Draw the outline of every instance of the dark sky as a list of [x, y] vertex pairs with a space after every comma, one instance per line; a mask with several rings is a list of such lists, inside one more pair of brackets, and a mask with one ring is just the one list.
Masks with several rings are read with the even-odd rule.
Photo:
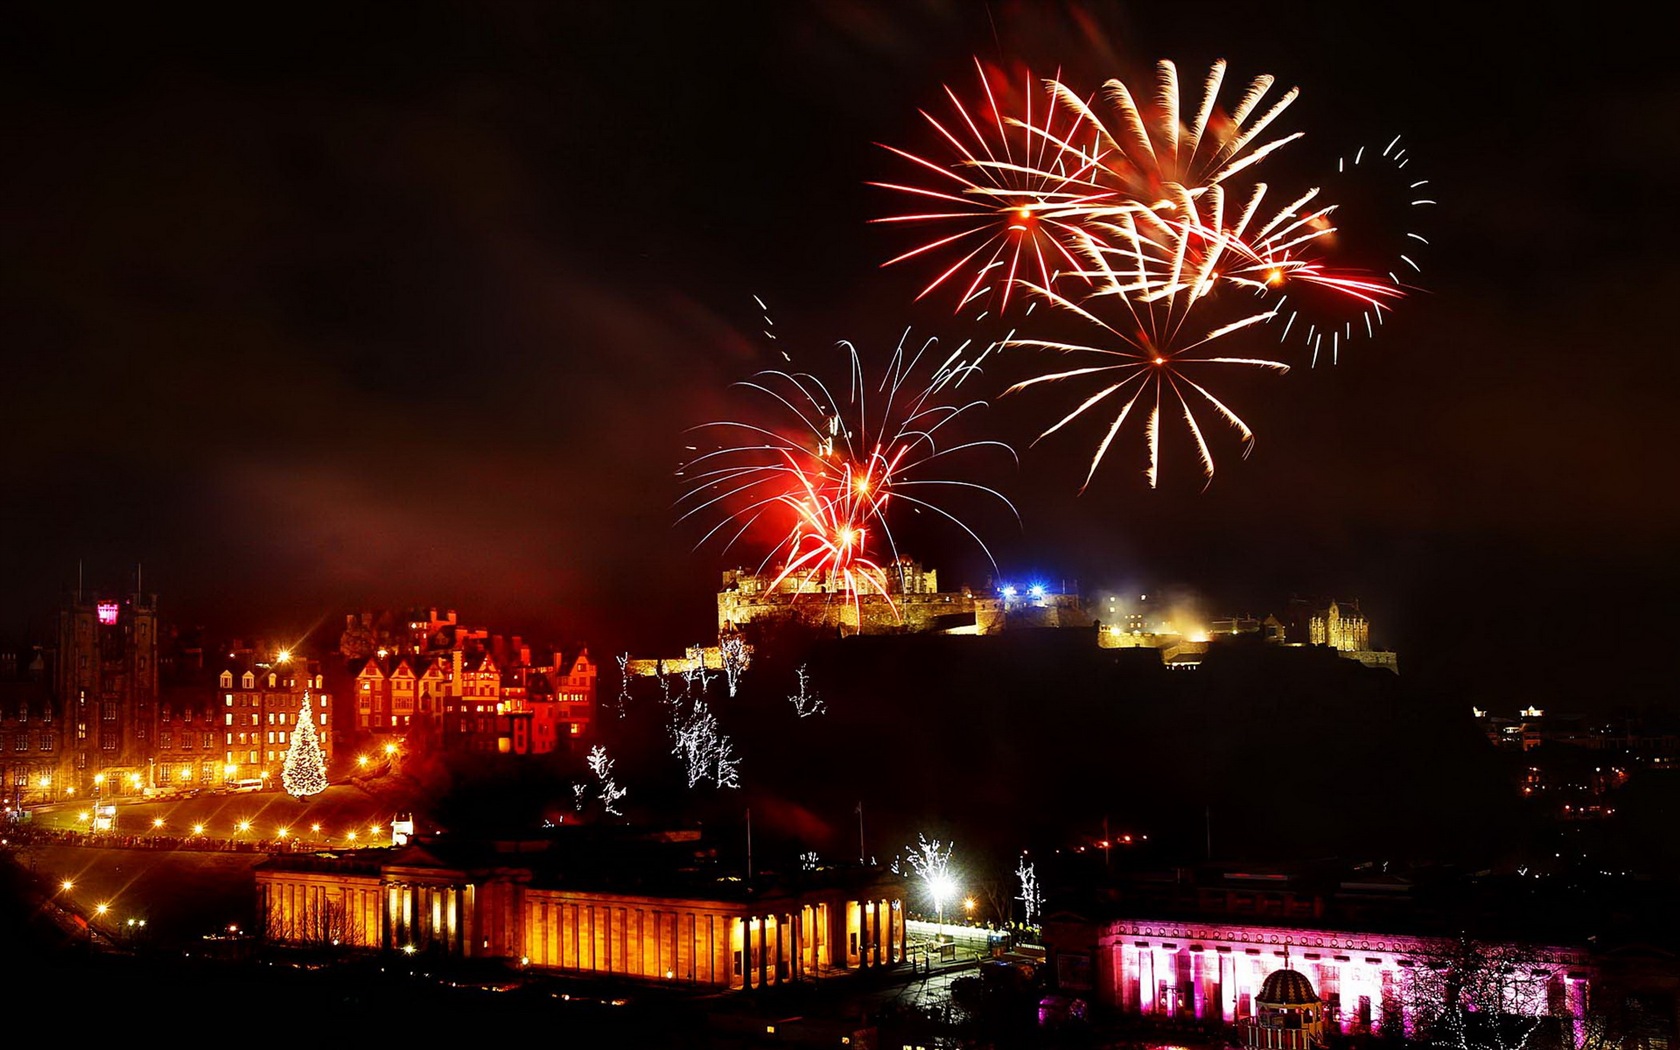
[[[1302, 132], [1299, 164], [1402, 135], [1437, 199], [1421, 285], [1377, 336], [1316, 367], [1221, 386], [1259, 436], [1246, 461], [1226, 429], [1209, 430], [1220, 469], [1208, 488], [1181, 448], [1153, 492], [1143, 483], [1136, 430], [1082, 495], [1078, 488], [1096, 436], [1064, 433], [1029, 447], [1057, 401], [996, 398], [981, 417], [1021, 460], [983, 476], [1015, 502], [1021, 524], [985, 505], [968, 518], [1006, 574], [1197, 593], [1212, 611], [1265, 613], [1295, 592], [1358, 598], [1404, 667], [1503, 707], [1653, 699], [1676, 628], [1675, 355], [1675, 124], [1680, 78], [1632, 5], [1528, 5], [1509, 17], [1431, 4], [613, 3], [282, 6], [239, 10], [14, 3], [4, 37], [3, 300], [0, 304], [0, 632], [37, 631], [83, 563], [90, 585], [123, 580], [138, 562], [169, 617], [227, 631], [286, 635], [364, 607], [453, 606], [470, 622], [646, 654], [702, 640], [712, 628], [718, 571], [763, 553], [694, 546], [703, 531], [674, 524], [685, 428], [738, 412], [730, 384], [775, 361], [754, 295], [768, 304], [781, 346], [823, 371], [846, 339], [879, 366], [905, 329], [949, 348], [1002, 335], [996, 319], [955, 316], [948, 300], [913, 302], [928, 269], [879, 265], [910, 245], [903, 232], [868, 222], [901, 204], [867, 181], [907, 177], [880, 142], [939, 156], [919, 108], [941, 113], [943, 84], [972, 95], [975, 58], [1089, 86], [1115, 74], [1145, 86], [1157, 58], [1176, 61], [1188, 87], [1222, 57], [1236, 85], [1266, 72], [1302, 92], [1284, 123]], [[947, 583], [985, 583], [993, 569], [972, 541], [909, 524], [904, 536]]]

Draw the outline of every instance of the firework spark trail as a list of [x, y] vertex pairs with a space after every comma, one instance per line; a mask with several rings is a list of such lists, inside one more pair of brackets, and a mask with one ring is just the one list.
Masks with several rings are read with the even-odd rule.
[[1182, 124], [1176, 64], [1166, 60], [1158, 61], [1154, 104], [1141, 108], [1130, 88], [1118, 78], [1105, 82], [1103, 94], [1119, 124], [1112, 130], [1096, 108], [1058, 79], [1046, 82], [1052, 96], [1081, 122], [1080, 130], [1091, 136], [1091, 147], [1058, 142], [1058, 149], [1070, 153], [1068, 163], [1095, 160], [1090, 182], [1111, 189], [1118, 199], [1153, 206], [1172, 195], [1174, 185], [1194, 192], [1221, 182], [1254, 165], [1302, 135], [1298, 132], [1258, 145], [1255, 140], [1298, 98], [1299, 89], [1291, 88], [1252, 124], [1246, 124], [1276, 80], [1267, 74], [1255, 78], [1230, 112], [1219, 109], [1218, 100], [1227, 65], [1223, 59], [1213, 64], [1204, 82], [1203, 100], [1191, 124]]
[[[1396, 134], [1380, 151], [1361, 148], [1338, 160], [1334, 203], [1309, 212], [1301, 210], [1301, 201], [1281, 211], [1245, 248], [1253, 253], [1247, 268], [1227, 276], [1234, 281], [1258, 277], [1257, 292], [1275, 297], [1274, 311], [1285, 318], [1280, 343], [1295, 329], [1316, 363], [1328, 332], [1332, 364], [1338, 360], [1340, 346], [1362, 335], [1370, 339], [1397, 302], [1417, 288], [1411, 282], [1421, 271], [1419, 256], [1430, 242], [1415, 226], [1422, 215], [1436, 203], [1428, 194], [1429, 181], [1406, 171], [1412, 160]], [[1383, 211], [1377, 221], [1359, 209]], [[1296, 329], [1298, 316], [1309, 320]]]
[[[974, 529], [936, 499], [939, 494], [962, 490], [986, 493], [1014, 511], [1008, 499], [988, 486], [938, 475], [939, 467], [961, 453], [994, 448], [1014, 454], [1006, 443], [984, 439], [941, 446], [942, 433], [962, 416], [985, 406], [984, 400], [945, 401], [977, 369], [993, 346], [971, 361], [963, 359], [969, 344], [938, 360], [933, 338], [913, 350], [905, 331], [871, 397], [859, 351], [849, 342], [839, 343], [848, 360], [849, 396], [843, 400], [813, 373], [767, 369], [736, 385], [767, 398], [782, 422], [718, 421], [695, 427], [742, 441], [699, 453], [678, 471], [692, 487], [679, 498], [679, 522], [704, 513], [720, 517], [695, 546], [699, 546], [730, 530], [725, 550], [761, 522], [781, 537], [766, 553], [760, 568], [779, 563], [772, 588], [789, 581], [801, 593], [828, 585], [853, 598], [874, 592], [892, 600], [888, 565], [899, 561], [898, 547], [890, 529], [889, 510], [895, 503], [926, 511], [954, 524], [990, 554]], [[933, 367], [925, 385], [915, 385], [925, 360]]]
[[[1118, 79], [1108, 80], [1096, 104], [1057, 79], [1044, 82], [1056, 106], [1074, 118], [1065, 133], [1051, 120], [1001, 118], [1042, 148], [1025, 152], [1029, 165], [977, 160], [974, 167], [1042, 180], [1054, 173], [1072, 173], [1078, 195], [1057, 207], [1058, 241], [1069, 264], [1055, 273], [1011, 274], [1015, 282], [1038, 299], [1092, 322], [1115, 340], [1105, 347], [1011, 334], [1002, 346], [1096, 357], [1086, 366], [1053, 369], [1011, 385], [1006, 395], [1043, 384], [1095, 379], [1098, 387], [1040, 434], [1035, 443], [1098, 410], [1113, 410], [1080, 488], [1085, 491], [1128, 420], [1142, 420], [1149, 487], [1160, 485], [1163, 426], [1180, 416], [1208, 484], [1214, 475], [1214, 453], [1199, 413], [1207, 409], [1238, 432], [1246, 458], [1255, 436], [1245, 420], [1208, 387], [1204, 366], [1240, 366], [1287, 373], [1289, 364], [1269, 357], [1226, 355], [1219, 342], [1281, 319], [1282, 342], [1294, 329], [1312, 351], [1313, 364], [1326, 343], [1333, 361], [1358, 322], [1369, 336], [1408, 290], [1399, 276], [1350, 262], [1338, 213], [1346, 201], [1330, 202], [1317, 186], [1267, 208], [1268, 184], [1250, 181], [1257, 165], [1302, 135], [1298, 131], [1266, 137], [1299, 95], [1297, 88], [1273, 96], [1274, 77], [1256, 76], [1229, 107], [1219, 101], [1228, 68], [1222, 59], [1211, 66], [1189, 119], [1174, 63], [1158, 62], [1153, 92], [1143, 96]], [[1409, 161], [1396, 137], [1362, 169], [1396, 173]], [[1421, 180], [1407, 181], [1410, 206], [1428, 205]], [[1357, 170], [1365, 155], [1363, 150], [1341, 164], [1342, 172]], [[1401, 250], [1395, 264], [1418, 269], [1413, 255]], [[1413, 246], [1428, 241], [1408, 231]]]
[[885, 261], [884, 267], [946, 252], [960, 257], [936, 275], [916, 297], [919, 301], [951, 281], [953, 287], [967, 281], [957, 298], [957, 312], [995, 290], [999, 310], [1007, 310], [1013, 287], [1024, 272], [1033, 272], [1042, 284], [1052, 284], [1058, 271], [1075, 263], [1068, 246], [1078, 229], [1070, 220], [1107, 201], [1111, 192], [1091, 181], [1098, 159], [1070, 145], [1078, 118], [1068, 118], [1065, 128], [1058, 128], [1058, 109], [1045, 101], [1036, 116], [1032, 100], [1041, 89], [1029, 74], [1016, 111], [1006, 112], [985, 68], [974, 60], [985, 99], [975, 114], [947, 84], [944, 91], [957, 117], [950, 128], [925, 110], [920, 111], [954, 159], [943, 164], [893, 146], [881, 146], [915, 166], [917, 173], [937, 176], [933, 187], [897, 182], [871, 182], [867, 184], [910, 196], [933, 210], [878, 217], [870, 222], [954, 230]]
[[[1215, 469], [1214, 457], [1195, 413], [1196, 406], [1209, 407], [1240, 434], [1245, 456], [1252, 449], [1253, 431], [1239, 415], [1189, 373], [1207, 366], [1245, 366], [1287, 372], [1289, 365], [1272, 359], [1228, 356], [1207, 351], [1221, 339], [1272, 319], [1266, 310], [1251, 312], [1191, 338], [1184, 335], [1191, 305], [1205, 296], [1212, 263], [1198, 262], [1186, 278], [1185, 245], [1189, 238], [1181, 235], [1162, 240], [1144, 234], [1129, 214], [1126, 222], [1109, 225], [1110, 237], [1120, 241], [1119, 248], [1090, 237], [1086, 252], [1093, 266], [1085, 272], [1097, 289], [1080, 304], [1047, 287], [1029, 286], [1031, 291], [1065, 311], [1076, 314], [1114, 336], [1118, 345], [1097, 346], [1031, 337], [1011, 337], [1004, 346], [1094, 356], [1098, 364], [1048, 371], [1013, 384], [1005, 396], [1042, 384], [1095, 378], [1101, 387], [1040, 434], [1034, 444], [1106, 403], [1120, 405], [1098, 444], [1080, 490], [1087, 488], [1133, 410], [1148, 407], [1145, 435], [1148, 453], [1146, 476], [1150, 488], [1159, 487], [1163, 406], [1181, 415], [1194, 442], [1205, 479], [1211, 482]], [[1096, 311], [1110, 308], [1119, 316], [1112, 323]]]

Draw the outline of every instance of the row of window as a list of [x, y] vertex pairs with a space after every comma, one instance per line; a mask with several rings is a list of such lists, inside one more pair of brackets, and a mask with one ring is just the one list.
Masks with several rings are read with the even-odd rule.
[[[266, 724], [273, 725], [297, 724], [297, 716], [281, 713], [269, 712]], [[251, 713], [249, 724], [254, 726], [263, 724], [259, 713]], [[327, 714], [323, 711], [317, 715], [318, 724], [324, 728], [327, 724]], [[235, 714], [230, 712], [226, 714], [225, 724], [229, 726], [235, 725]], [[246, 724], [241, 715], [241, 720], [238, 724]]]
[[[251, 689], [256, 688], [256, 677], [253, 672], [247, 671], [240, 678], [240, 689]], [[220, 675], [219, 686], [224, 689], [233, 688], [233, 676], [231, 672], [225, 671]], [[324, 680], [322, 676], [318, 675], [311, 680], [306, 678], [304, 683], [306, 688], [322, 688]], [[278, 687], [278, 676], [272, 672], [266, 675], [266, 685], [270, 688]], [[296, 688], [296, 678], [287, 678], [284, 685], [289, 688]]]
[[[235, 694], [229, 692], [225, 697], [225, 706], [254, 707], [277, 706], [297, 708], [302, 706], [302, 698], [294, 696], [269, 694], [240, 696], [236, 702]], [[330, 697], [325, 693], [316, 695], [311, 698], [312, 705], [323, 709], [328, 706]]]
[[[159, 735], [159, 745], [160, 749], [168, 750], [174, 747], [174, 736], [170, 730], [164, 730]], [[185, 750], [192, 750], [194, 746], [194, 732], [183, 730], [180, 734], [180, 749]], [[202, 749], [211, 750], [215, 745], [215, 736], [213, 732], [205, 731], [200, 734]]]
[[[194, 765], [190, 762], [178, 764], [161, 764], [156, 767], [156, 774], [159, 785], [166, 786], [175, 783], [187, 784], [193, 780]], [[198, 782], [205, 784], [214, 783], [217, 762], [204, 761], [198, 765]]]

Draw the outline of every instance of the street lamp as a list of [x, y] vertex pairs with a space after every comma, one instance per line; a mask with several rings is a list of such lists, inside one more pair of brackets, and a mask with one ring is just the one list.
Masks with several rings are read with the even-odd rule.
[[935, 904], [938, 918], [938, 925], [935, 939], [943, 937], [943, 906], [946, 900], [954, 896], [956, 889], [955, 881], [947, 875], [940, 872], [928, 880], [929, 890]]

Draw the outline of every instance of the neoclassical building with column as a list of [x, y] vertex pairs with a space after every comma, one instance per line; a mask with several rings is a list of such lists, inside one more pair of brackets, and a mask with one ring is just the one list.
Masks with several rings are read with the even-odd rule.
[[[1450, 938], [1225, 921], [1178, 921], [1131, 917], [1094, 922], [1065, 913], [1048, 918], [1044, 929], [1060, 988], [1085, 995], [1120, 1014], [1241, 1026], [1264, 1019], [1269, 978], [1288, 969], [1304, 976], [1316, 989], [1324, 1026], [1345, 1034], [1382, 1030], [1386, 1015], [1408, 1033], [1413, 1023], [1403, 987], [1407, 969], [1435, 964], [1450, 945]], [[1543, 985], [1541, 993], [1521, 1003], [1519, 1012], [1582, 1019], [1595, 969], [1586, 949], [1539, 944], [1513, 946]]]
[[810, 979], [864, 968], [897, 966], [907, 961], [906, 880], [878, 867], [842, 866], [783, 873], [732, 873], [695, 859], [709, 856], [696, 832], [656, 832], [579, 828], [531, 841], [463, 842], [441, 837], [401, 847], [328, 856], [277, 855], [256, 869], [256, 889], [265, 938], [275, 944], [419, 952], [457, 958], [505, 959], [538, 969], [739, 989]]

